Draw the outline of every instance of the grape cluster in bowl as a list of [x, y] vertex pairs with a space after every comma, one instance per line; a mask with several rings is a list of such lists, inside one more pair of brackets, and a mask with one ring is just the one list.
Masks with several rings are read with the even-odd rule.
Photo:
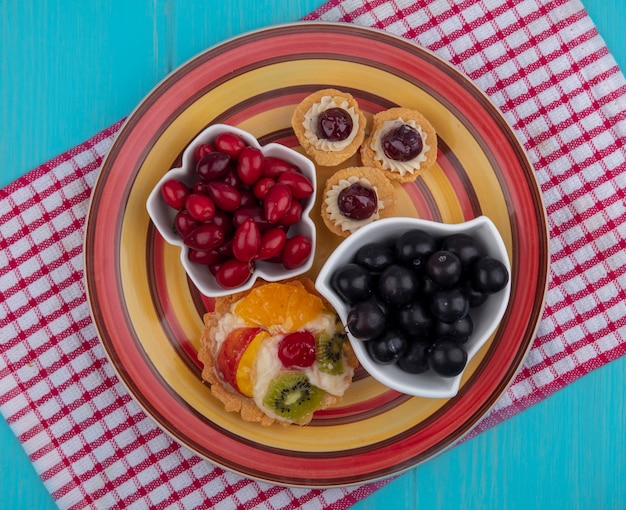
[[310, 215], [316, 196], [316, 170], [310, 159], [283, 145], [273, 142], [262, 147], [252, 134], [230, 125], [213, 124], [200, 133], [187, 147], [183, 153], [181, 166], [167, 171], [154, 187], [147, 200], [148, 214], [162, 237], [168, 242], [181, 248], [181, 262], [187, 274], [199, 290], [206, 296], [216, 297], [250, 289], [258, 276], [267, 281], [277, 281], [297, 276], [311, 269], [315, 250], [316, 230]]
[[493, 223], [486, 217], [482, 216], [467, 222], [452, 225], [412, 218], [390, 218], [377, 221], [351, 235], [331, 255], [320, 272], [316, 284], [317, 288], [335, 307], [345, 325], [354, 350], [362, 365], [372, 376], [391, 388], [413, 395], [431, 397], [450, 397], [456, 394], [466, 365], [493, 333], [505, 312], [510, 292], [510, 268], [504, 243]]

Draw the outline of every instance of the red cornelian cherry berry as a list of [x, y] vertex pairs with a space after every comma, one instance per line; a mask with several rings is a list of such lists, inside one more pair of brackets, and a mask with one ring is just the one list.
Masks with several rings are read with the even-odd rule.
[[278, 178], [280, 174], [286, 171], [299, 171], [298, 167], [280, 158], [269, 156], [264, 158], [262, 174], [265, 177], [270, 177], [274, 179]]
[[270, 188], [276, 184], [276, 182], [273, 178], [269, 177], [262, 177], [253, 185], [253, 193], [255, 197], [259, 200], [264, 200], [266, 195]]
[[235, 187], [220, 181], [211, 181], [208, 186], [210, 196], [218, 208], [224, 211], [231, 212], [240, 207], [241, 201], [241, 194]]
[[312, 242], [306, 235], [298, 234], [286, 241], [282, 252], [283, 258], [283, 264], [285, 268], [290, 270], [299, 267], [304, 264], [310, 255], [312, 250]]
[[216, 251], [225, 258], [229, 259], [234, 257], [233, 250], [233, 239], [231, 238], [232, 239], [227, 239], [224, 243], [217, 248]]
[[250, 277], [254, 269], [253, 263], [249, 262], [245, 262], [235, 259], [229, 259], [222, 263], [216, 268], [215, 277], [218, 284], [225, 289], [229, 289], [237, 287], [246, 282]]
[[295, 224], [299, 222], [301, 218], [302, 214], [302, 207], [301, 203], [297, 200], [292, 200], [290, 207], [284, 215], [279, 219], [278, 224], [282, 226], [290, 226]]
[[211, 152], [215, 152], [215, 148], [212, 144], [208, 143], [205, 143], [201, 144], [195, 149], [194, 156], [196, 163], [203, 157], [207, 154]]
[[171, 179], [164, 182], [161, 188], [161, 194], [167, 205], [172, 208], [178, 210], [182, 209], [185, 205], [186, 198], [191, 192], [190, 188], [181, 181], [175, 179]]
[[279, 184], [277, 183], [268, 190], [264, 200], [264, 206], [265, 218], [271, 223], [277, 223], [283, 215], [288, 211], [292, 201], [290, 188], [284, 184]]
[[183, 239], [184, 244], [190, 248], [202, 251], [208, 251], [216, 248], [223, 244], [225, 240], [225, 235], [223, 230], [215, 224], [209, 223], [201, 223], [186, 236]]
[[262, 234], [260, 246], [257, 257], [258, 260], [266, 260], [271, 259], [281, 253], [287, 238], [285, 231], [281, 228], [275, 227], [268, 230]]
[[247, 146], [242, 151], [239, 156], [237, 167], [237, 175], [244, 184], [250, 186], [254, 185], [261, 176], [263, 164], [263, 153], [258, 149], [251, 146]]
[[278, 356], [282, 364], [287, 368], [293, 367], [306, 368], [312, 366], [316, 359], [315, 338], [309, 330], [292, 332], [281, 339], [278, 345]]
[[247, 218], [252, 218], [262, 233], [272, 226], [265, 218], [262, 206], [246, 206], [239, 208], [233, 212], [232, 224], [236, 228], [240, 226]]
[[209, 266], [217, 264], [223, 261], [224, 257], [218, 252], [214, 250], [206, 251], [195, 250], [191, 249], [188, 254], [188, 258], [190, 261], [195, 263]]
[[218, 134], [214, 141], [215, 148], [219, 151], [226, 154], [236, 160], [247, 145], [245, 141], [241, 137], [234, 133], [230, 132], [226, 132]]
[[215, 151], [207, 154], [196, 163], [196, 173], [203, 181], [212, 181], [223, 177], [229, 172], [231, 159], [228, 155], [222, 152]]
[[258, 205], [258, 200], [250, 189], [243, 189], [239, 190], [241, 196], [240, 207], [253, 206]]
[[230, 169], [220, 180], [223, 182], [239, 190], [244, 188], [244, 186], [242, 182], [234, 169]]
[[215, 206], [212, 200], [207, 195], [192, 193], [186, 198], [185, 208], [191, 217], [201, 222], [205, 222], [210, 220], [214, 217], [215, 211]]
[[221, 228], [224, 232], [226, 236], [229, 236], [232, 232], [234, 228], [233, 227], [232, 220], [231, 216], [227, 213], [218, 209], [217, 208], [211, 221], [211, 222]]
[[177, 233], [183, 238], [188, 235], [191, 231], [199, 225], [199, 223], [196, 219], [192, 218], [190, 214], [185, 209], [181, 209], [177, 214], [174, 221], [174, 225]]
[[307, 198], [313, 194], [314, 188], [311, 182], [302, 174], [298, 172], [288, 171], [284, 172], [278, 177], [277, 182], [288, 186], [292, 194], [292, 197], [298, 199], [303, 199]]
[[220, 268], [222, 264], [222, 262], [218, 262], [220, 263], [212, 264], [208, 265], [209, 270], [214, 277], [216, 276], [217, 272]]
[[232, 249], [234, 257], [241, 261], [248, 262], [255, 258], [257, 255], [261, 246], [261, 235], [258, 227], [254, 221], [250, 218], [247, 218], [235, 231], [232, 244]]

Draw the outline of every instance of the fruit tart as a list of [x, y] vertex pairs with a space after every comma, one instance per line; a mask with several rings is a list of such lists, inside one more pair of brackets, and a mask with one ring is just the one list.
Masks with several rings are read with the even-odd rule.
[[349, 167], [336, 172], [327, 180], [322, 200], [321, 213], [323, 221], [329, 230], [339, 236], [346, 237], [360, 228], [381, 218], [393, 216], [395, 211], [396, 197], [393, 185], [381, 170], [371, 167]]
[[315, 412], [326, 408], [339, 401], [351, 383], [357, 361], [348, 341], [342, 324], [333, 308], [317, 293], [312, 280], [302, 279], [276, 283], [261, 283], [249, 291], [215, 299], [215, 311], [205, 314], [201, 348], [197, 356], [203, 364], [202, 378], [211, 384], [211, 393], [222, 402], [227, 412], [239, 412], [245, 421], [254, 422], [267, 426], [273, 423], [305, 425], [310, 422]]
[[310, 158], [322, 166], [336, 166], [345, 161], [357, 153], [365, 137], [366, 118], [360, 110], [357, 102], [352, 95], [335, 89], [323, 89], [309, 95], [297, 106], [292, 116], [292, 127], [301, 146]]
[[428, 120], [420, 112], [408, 108], [396, 107], [376, 113], [373, 118], [371, 133], [362, 145], [360, 151], [362, 164], [366, 166], [373, 166], [386, 172], [388, 178], [403, 182], [415, 181], [419, 174], [431, 167], [436, 162], [437, 152], [437, 138], [435, 130]]

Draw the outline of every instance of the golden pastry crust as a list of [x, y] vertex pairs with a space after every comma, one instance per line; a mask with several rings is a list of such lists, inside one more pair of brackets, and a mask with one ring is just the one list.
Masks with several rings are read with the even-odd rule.
[[[309, 95], [297, 106], [292, 116], [291, 123], [295, 134], [298, 139], [301, 146], [307, 154], [310, 157], [318, 164], [322, 166], [335, 166], [345, 161], [357, 153], [365, 137], [366, 119], [360, 110], [357, 102], [351, 94], [330, 88], [317, 91]], [[320, 102], [324, 96], [343, 99], [347, 101], [349, 107], [352, 107], [358, 119], [358, 124], [354, 138], [346, 147], [340, 150], [322, 150], [315, 147], [307, 138], [305, 134], [306, 130], [303, 124], [306, 114], [311, 108], [315, 104]]]
[[[268, 416], [255, 404], [254, 400], [243, 395], [235, 390], [221, 379], [216, 363], [217, 355], [217, 344], [210, 336], [210, 330], [216, 327], [221, 317], [228, 312], [233, 304], [247, 295], [248, 290], [223, 297], [215, 298], [214, 312], [207, 312], [204, 316], [204, 326], [201, 338], [201, 347], [198, 353], [198, 359], [203, 363], [202, 378], [210, 384], [212, 395], [222, 402], [226, 411], [240, 413], [243, 420], [249, 422], [257, 422], [264, 426], [269, 426], [276, 422], [284, 426], [292, 424]], [[298, 286], [302, 287], [310, 293], [318, 296], [322, 299], [326, 308], [333, 310], [332, 306], [319, 294], [311, 280], [305, 278], [280, 282], [285, 284]], [[358, 367], [358, 361], [348, 341], [345, 341], [343, 348], [347, 363], [353, 368]], [[324, 409], [329, 407], [340, 400], [340, 397], [325, 393], [320, 409]], [[306, 420], [296, 424], [302, 426], [308, 424], [313, 416], [309, 416]], [[258, 280], [253, 289], [266, 283]]]
[[[361, 161], [364, 166], [372, 166], [384, 171], [389, 178], [402, 182], [408, 182], [415, 181], [419, 174], [427, 170], [435, 163], [437, 156], [437, 136], [434, 128], [430, 123], [420, 112], [407, 108], [397, 107], [382, 111], [374, 115], [370, 136], [363, 143], [360, 150]], [[393, 121], [399, 118], [406, 121], [413, 120], [422, 130], [426, 137], [426, 142], [430, 148], [425, 152], [426, 160], [420, 163], [419, 168], [417, 168], [411, 173], [406, 173], [403, 175], [395, 171], [385, 169], [380, 162], [375, 157], [375, 152], [370, 143], [374, 138], [378, 130], [380, 130], [386, 121]]]
[[391, 217], [394, 215], [396, 206], [396, 195], [393, 185], [386, 176], [386, 173], [373, 167], [362, 167], [348, 167], [338, 171], [331, 176], [327, 181], [325, 185], [324, 194], [322, 198], [321, 213], [322, 218], [325, 224], [330, 231], [339, 236], [346, 237], [352, 233], [351, 230], [343, 230], [341, 226], [336, 224], [331, 217], [326, 201], [329, 191], [342, 180], [346, 180], [352, 177], [367, 179], [372, 186], [376, 187], [378, 202], [384, 206], [378, 210], [379, 218]]

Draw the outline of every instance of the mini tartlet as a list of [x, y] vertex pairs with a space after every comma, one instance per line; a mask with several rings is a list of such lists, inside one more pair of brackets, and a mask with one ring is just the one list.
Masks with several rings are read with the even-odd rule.
[[389, 178], [403, 182], [410, 182], [416, 180], [419, 174], [431, 167], [436, 162], [437, 152], [437, 138], [435, 130], [428, 120], [418, 111], [407, 108], [398, 107], [382, 111], [373, 116], [371, 134], [362, 144], [360, 152], [362, 164], [366, 166], [372, 166], [384, 171]]
[[[278, 283], [258, 283], [252, 290], [216, 298], [214, 311], [206, 313], [198, 358], [204, 365], [201, 377], [211, 384], [211, 393], [222, 402], [227, 412], [239, 412], [244, 421], [256, 422], [266, 427], [276, 422], [282, 425], [307, 425], [315, 412], [325, 409], [339, 401], [351, 383], [355, 368], [358, 364], [339, 318], [333, 308], [316, 290], [312, 281], [305, 278]], [[312, 352], [305, 341], [310, 338], [314, 347]], [[296, 344], [287, 345], [295, 336]]]
[[[322, 166], [335, 166], [342, 163], [357, 153], [365, 137], [366, 119], [353, 96], [349, 94], [336, 89], [322, 89], [311, 94], [301, 101], [293, 113], [291, 123], [295, 134], [301, 146], [309, 157]], [[327, 130], [321, 126], [322, 120]]]
[[321, 213], [322, 219], [329, 230], [339, 236], [346, 237], [360, 228], [381, 218], [394, 216], [396, 199], [393, 184], [388, 180], [383, 172], [373, 167], [349, 167], [336, 172], [327, 180], [322, 198]]

